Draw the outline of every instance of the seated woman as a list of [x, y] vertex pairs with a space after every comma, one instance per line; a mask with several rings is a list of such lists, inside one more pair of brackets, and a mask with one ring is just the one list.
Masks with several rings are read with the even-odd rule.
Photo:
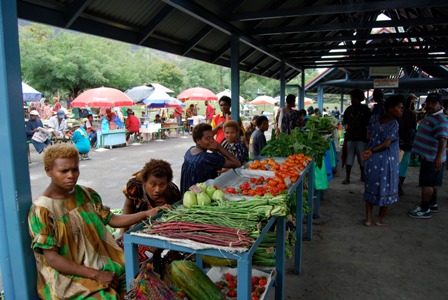
[[78, 149], [70, 144], [59, 144], [53, 146], [49, 146], [44, 153], [43, 160], [45, 171], [51, 182], [42, 195], [33, 201], [28, 217], [29, 227], [37, 269], [37, 285], [39, 297], [43, 299], [123, 299], [126, 290], [124, 276], [125, 271], [124, 254], [105, 225], [108, 224], [113, 227], [126, 227], [137, 223], [159, 212], [159, 208], [128, 215], [114, 215], [107, 206], [103, 206], [101, 198], [94, 190], [76, 184], [80, 174]]
[[71, 138], [74, 144], [78, 150], [81, 157], [81, 160], [90, 160], [89, 154], [90, 150], [90, 142], [89, 137], [87, 133], [84, 128], [85, 127], [81, 127], [81, 123], [78, 121], [74, 121], [71, 128], [70, 133], [72, 136]]
[[[129, 214], [143, 211], [147, 211], [160, 206], [174, 204], [182, 198], [178, 187], [172, 182], [173, 176], [173, 172], [170, 164], [163, 160], [151, 159], [141, 170], [131, 176], [122, 192], [126, 198], [123, 208], [123, 214]], [[118, 240], [122, 238], [123, 233], [127, 231], [130, 227], [124, 227], [121, 230]]]
[[181, 172], [181, 192], [184, 193], [194, 184], [206, 181], [206, 180], [216, 178], [218, 175], [218, 171], [224, 168], [236, 168], [242, 166], [239, 160], [225, 149], [213, 138], [213, 131], [211, 125], [203, 123], [200, 123], [194, 127], [192, 137], [196, 145], [187, 150], [185, 154]]
[[[244, 143], [238, 138], [239, 126], [236, 121], [231, 120], [226, 122], [223, 126], [225, 138], [221, 144], [224, 148], [235, 156], [239, 160], [242, 165], [248, 161], [248, 149]], [[221, 171], [225, 171], [228, 169], [224, 169]]]

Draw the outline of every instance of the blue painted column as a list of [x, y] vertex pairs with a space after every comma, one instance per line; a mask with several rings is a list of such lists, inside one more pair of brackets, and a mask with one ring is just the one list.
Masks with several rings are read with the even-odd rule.
[[23, 106], [21, 84], [20, 55], [19, 49], [17, 9], [15, 0], [1, 0], [0, 5], [0, 127], [0, 156], [2, 160], [0, 170], [0, 239], [3, 243], [0, 247], [0, 264], [6, 299], [36, 299], [36, 280], [35, 261], [30, 246], [30, 240], [27, 222], [27, 217], [31, 201], [30, 177], [28, 168], [26, 136], [24, 129]]
[[280, 73], [280, 101], [279, 106], [281, 107], [285, 107], [285, 99], [286, 95], [285, 94], [286, 88], [285, 69], [285, 65], [284, 61], [281, 62]]
[[240, 40], [237, 35], [232, 35], [231, 38], [231, 114], [232, 120], [238, 121], [240, 114], [240, 106], [239, 102], [240, 88], [239, 63], [240, 61], [239, 54], [239, 50]]
[[324, 89], [322, 85], [318, 85], [318, 107], [321, 112], [323, 112], [323, 99]]

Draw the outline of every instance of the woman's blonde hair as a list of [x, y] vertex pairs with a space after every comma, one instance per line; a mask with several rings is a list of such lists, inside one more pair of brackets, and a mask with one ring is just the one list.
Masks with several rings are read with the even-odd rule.
[[237, 133], [239, 130], [239, 126], [238, 122], [233, 120], [228, 120], [230, 121], [225, 122], [223, 126], [223, 130], [224, 130], [228, 127], [233, 127]]
[[55, 160], [63, 158], [61, 159], [69, 158], [67, 159], [75, 158], [79, 160], [79, 154], [77, 149], [74, 145], [70, 144], [56, 144], [58, 145], [53, 145], [48, 147], [44, 150], [43, 157], [43, 163], [45, 168], [48, 169], [52, 169]]

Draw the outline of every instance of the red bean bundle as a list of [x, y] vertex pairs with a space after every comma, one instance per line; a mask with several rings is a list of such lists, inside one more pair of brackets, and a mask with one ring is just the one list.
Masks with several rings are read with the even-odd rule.
[[170, 221], [168, 222], [156, 222], [148, 228], [144, 229], [143, 232], [176, 239], [188, 239], [197, 242], [227, 247], [249, 247], [253, 244], [254, 240], [246, 235], [251, 232], [248, 230], [243, 230], [227, 227], [208, 224], [201, 224], [192, 222], [174, 221]]

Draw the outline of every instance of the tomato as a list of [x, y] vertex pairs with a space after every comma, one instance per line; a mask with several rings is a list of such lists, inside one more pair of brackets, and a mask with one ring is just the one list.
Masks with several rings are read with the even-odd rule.
[[226, 273], [225, 275], [225, 279], [228, 283], [228, 281], [233, 281], [233, 275], [229, 273]]
[[252, 189], [248, 191], [248, 195], [251, 196], [255, 196], [256, 194], [255, 190], [252, 190]]
[[259, 300], [259, 297], [255, 295], [252, 295], [251, 300]]
[[219, 289], [223, 289], [224, 286], [219, 282], [217, 282], [216, 285]]
[[229, 291], [227, 294], [228, 297], [233, 297], [231, 298], [236, 297], [237, 297], [237, 292], [232, 290], [233, 291]]
[[235, 289], [237, 285], [235, 281], [233, 279], [227, 282], [229, 283], [227, 285], [229, 289]]
[[251, 281], [253, 285], [257, 285], [258, 283], [259, 278], [257, 276], [253, 276], [251, 280]]
[[258, 283], [260, 286], [265, 286], [267, 284], [267, 280], [265, 279], [260, 279]]
[[263, 286], [261, 286], [257, 288], [256, 291], [257, 291], [259, 295], [263, 294], [264, 290], [265, 292], [265, 287]]
[[255, 183], [256, 183], [257, 179], [258, 178], [250, 178], [250, 182]]
[[259, 181], [264, 182], [264, 180], [265, 180], [263, 176], [260, 176], [258, 179]]

